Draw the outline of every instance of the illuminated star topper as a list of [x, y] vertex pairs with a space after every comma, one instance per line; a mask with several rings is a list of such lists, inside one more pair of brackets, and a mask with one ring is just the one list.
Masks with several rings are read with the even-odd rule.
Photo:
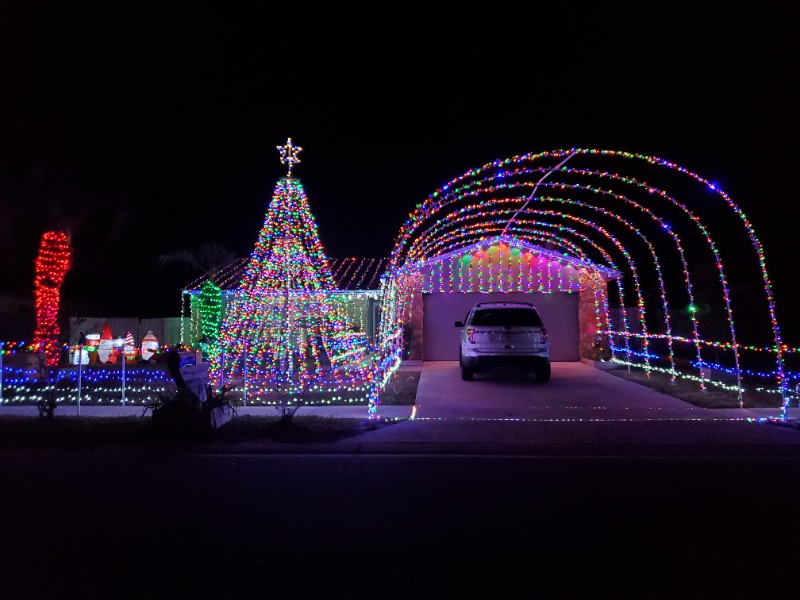
[[287, 176], [291, 178], [291, 172], [293, 165], [300, 162], [300, 159], [296, 155], [303, 150], [300, 146], [293, 146], [291, 138], [287, 138], [287, 143], [283, 146], [277, 146], [281, 156], [281, 164], [288, 164], [288, 171]]

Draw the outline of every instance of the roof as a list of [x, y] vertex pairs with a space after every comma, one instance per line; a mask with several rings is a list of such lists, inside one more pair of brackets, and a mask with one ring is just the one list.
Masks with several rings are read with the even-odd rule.
[[[334, 281], [338, 290], [376, 290], [380, 288], [380, 278], [388, 264], [388, 258], [363, 258], [347, 257], [345, 258], [332, 258], [328, 259]], [[212, 273], [207, 273], [184, 286], [184, 291], [198, 291], [211, 276], [223, 291], [232, 291], [238, 289], [243, 275], [249, 261], [249, 257], [238, 259]]]
[[507, 307], [519, 307], [534, 308], [533, 304], [529, 302], [506, 302], [498, 301], [496, 302], [480, 302], [475, 304], [474, 307], [488, 308]]
[[607, 280], [620, 278], [622, 274], [618, 271], [577, 257], [564, 254], [542, 247], [514, 237], [501, 235], [480, 240], [454, 250], [431, 257], [403, 268], [415, 271], [432, 264], [450, 259], [454, 256], [460, 256], [488, 246], [499, 244], [504, 244], [512, 248], [517, 248], [562, 264], [569, 264], [576, 268], [588, 268], [600, 273]]

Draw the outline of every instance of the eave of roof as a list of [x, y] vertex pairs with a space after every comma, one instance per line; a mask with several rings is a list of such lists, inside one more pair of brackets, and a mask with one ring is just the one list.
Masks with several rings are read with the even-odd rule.
[[576, 268], [586, 268], [598, 272], [607, 280], [618, 279], [622, 276], [621, 272], [580, 258], [559, 253], [540, 246], [535, 245], [520, 239], [508, 236], [496, 236], [483, 239], [449, 252], [441, 254], [401, 267], [400, 271], [409, 270], [417, 271], [425, 267], [441, 262], [450, 260], [454, 256], [460, 256], [475, 250], [498, 244], [505, 244], [512, 248], [516, 247], [523, 251], [530, 252], [535, 255], [545, 257], [563, 264], [567, 263]]

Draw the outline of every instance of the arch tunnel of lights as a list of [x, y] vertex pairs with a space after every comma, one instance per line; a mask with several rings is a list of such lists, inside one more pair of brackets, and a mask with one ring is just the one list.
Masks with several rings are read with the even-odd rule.
[[[382, 284], [380, 363], [384, 376], [400, 362], [403, 325], [420, 293], [433, 289], [455, 293], [491, 291], [571, 292], [585, 287], [586, 274], [605, 270], [619, 275], [605, 278], [604, 293], [594, 292], [597, 342], [608, 349], [608, 359], [634, 368], [694, 380], [702, 391], [713, 385], [737, 392], [741, 406], [748, 389], [781, 393], [784, 415], [788, 406], [787, 389], [799, 376], [787, 368], [787, 359], [797, 354], [782, 341], [772, 288], [761, 243], [752, 224], [726, 192], [699, 175], [664, 159], [625, 152], [589, 149], [568, 149], [526, 154], [492, 162], [470, 170], [441, 186], [411, 212], [396, 238]], [[528, 255], [563, 265], [570, 260], [587, 266], [571, 287], [564, 288], [562, 279], [542, 278], [522, 257]]]

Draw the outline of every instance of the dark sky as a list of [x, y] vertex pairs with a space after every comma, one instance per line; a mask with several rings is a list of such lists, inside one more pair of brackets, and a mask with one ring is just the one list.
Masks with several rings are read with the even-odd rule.
[[290, 138], [304, 149], [294, 173], [304, 184], [325, 250], [332, 257], [387, 257], [399, 229], [411, 210], [438, 187], [473, 167], [518, 154], [575, 147], [628, 151], [665, 158], [720, 184], [751, 219], [762, 242], [775, 284], [778, 306], [797, 306], [795, 243], [800, 214], [795, 179], [800, 172], [800, 10], [797, 2], [721, 3], [563, 3], [531, 4], [524, 14], [517, 4], [486, 5], [442, 14], [402, 3], [268, 8], [225, 2], [94, 4], [32, 1], [2, 3], [0, 10], [0, 254], [1, 295], [32, 295], [33, 264], [41, 233], [55, 227], [69, 228], [75, 259], [61, 294], [67, 311], [82, 316], [178, 316], [181, 288], [201, 273], [183, 266], [157, 264], [155, 257], [216, 242], [240, 257], [251, 253], [277, 179], [287, 174], [276, 147]]

